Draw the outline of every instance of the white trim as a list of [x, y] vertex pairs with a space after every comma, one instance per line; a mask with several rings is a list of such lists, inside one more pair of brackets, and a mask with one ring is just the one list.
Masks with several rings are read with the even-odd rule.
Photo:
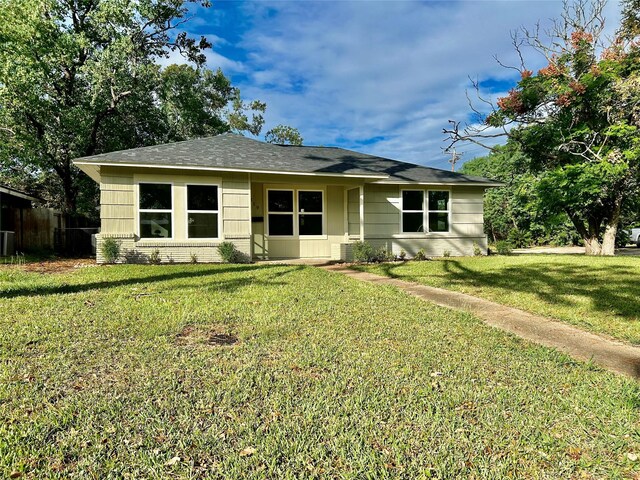
[[153, 168], [164, 169], [187, 170], [219, 171], [224, 172], [236, 172], [251, 173], [292, 175], [313, 176], [320, 176], [356, 178], [387, 179], [389, 175], [344, 174], [334, 173], [301, 172], [269, 170], [222, 167], [191, 166], [177, 165], [141, 164], [132, 163], [94, 162], [81, 162], [73, 161], [75, 165], [105, 166], [112, 167], [130, 167]]
[[[425, 189], [407, 188], [401, 188], [399, 193], [400, 215], [400, 228], [398, 236], [410, 236], [407, 238], [413, 238], [436, 237], [442, 235], [447, 235], [451, 234], [452, 220], [452, 188], [430, 188]], [[423, 213], [423, 232], [405, 232], [403, 229], [403, 213]], [[423, 193], [423, 210], [404, 210], [403, 195], [403, 191], [419, 191]], [[429, 192], [437, 192], [443, 191], [449, 194], [447, 205], [447, 210], [431, 210], [429, 207]], [[447, 213], [448, 230], [444, 231], [431, 231], [429, 227], [429, 213]]]
[[[249, 250], [250, 254], [250, 258], [253, 259], [255, 252], [255, 240], [253, 234], [253, 201], [252, 197], [253, 193], [253, 188], [251, 176], [251, 172], [247, 174], [248, 188], [248, 193], [249, 199], [248, 203], [249, 213], [249, 242], [250, 248]], [[224, 223], [223, 226], [224, 229]]]
[[359, 238], [362, 243], [365, 238], [365, 224], [364, 217], [365, 209], [364, 188], [364, 185], [359, 186]]
[[[188, 240], [211, 241], [218, 241], [222, 240], [224, 236], [223, 230], [222, 211], [222, 187], [220, 183], [190, 181], [190, 182], [184, 184], [185, 190], [185, 238]], [[189, 202], [189, 185], [194, 186], [214, 186], [217, 188], [218, 206], [218, 210], [189, 210], [188, 206]], [[189, 213], [217, 214], [218, 232], [218, 237], [189, 237]]]
[[458, 182], [414, 182], [390, 180], [382, 180], [370, 183], [377, 185], [423, 186], [431, 186], [436, 187], [440, 186], [449, 187], [461, 187], [465, 188], [472, 187], [500, 187], [506, 185], [504, 182], [468, 182], [464, 183]]
[[[171, 237], [159, 237], [165, 241], [175, 239], [175, 190], [173, 182], [159, 181], [135, 180], [134, 197], [135, 206], [134, 211], [135, 228], [136, 236], [140, 239], [145, 239], [160, 240], [156, 237], [141, 237], [140, 218], [140, 213], [171, 213]], [[171, 199], [171, 209], [140, 209], [140, 184], [159, 184], [170, 185]]]
[[343, 227], [345, 240], [347, 240], [349, 235], [348, 236], [349, 231], [348, 202], [348, 193], [349, 189], [347, 187], [343, 187]]
[[[296, 224], [295, 220], [296, 216], [295, 214], [296, 210], [296, 193], [294, 188], [265, 188], [265, 200], [264, 207], [266, 228], [265, 229], [265, 237], [289, 239], [296, 237]], [[289, 212], [269, 212], [269, 191], [290, 191], [292, 195], [292, 210]], [[277, 215], [290, 215], [292, 219], [292, 235], [270, 235], [269, 231], [270, 227], [269, 216], [270, 214]]]
[[[426, 232], [432, 234], [447, 234], [451, 233], [451, 220], [452, 210], [451, 206], [452, 200], [452, 194], [451, 189], [427, 189], [425, 194], [426, 204], [426, 222], [425, 226], [427, 227]], [[431, 210], [429, 203], [429, 192], [448, 192], [447, 208], [445, 211], [441, 210]], [[429, 213], [443, 213], [447, 212], [447, 225], [448, 227], [446, 231], [431, 231], [429, 225]]]
[[[266, 238], [278, 240], [328, 240], [327, 227], [327, 195], [325, 186], [308, 188], [283, 187], [264, 185], [264, 206], [265, 234]], [[268, 205], [268, 191], [291, 191], [293, 196], [293, 212], [270, 212]], [[299, 213], [322, 215], [323, 219], [323, 233], [320, 235], [299, 235]], [[299, 203], [298, 192], [300, 191], [322, 192], [322, 202], [323, 200], [322, 212], [299, 212]], [[271, 235], [269, 232], [269, 214], [279, 215], [293, 215], [293, 235]]]
[[[426, 223], [426, 217], [425, 212], [426, 208], [426, 189], [417, 189], [415, 188], [411, 189], [407, 188], [403, 189], [401, 187], [399, 196], [400, 210], [400, 233], [405, 234], [410, 234], [418, 236], [423, 236], [428, 231]], [[421, 232], [404, 232], [404, 213], [421, 213], [423, 218], [422, 226], [424, 230]], [[403, 192], [418, 192], [422, 193], [422, 209], [418, 210], [404, 210]]]
[[[296, 226], [298, 237], [305, 239], [309, 239], [326, 237], [327, 233], [326, 197], [326, 193], [325, 189], [316, 187], [317, 188], [304, 188], [296, 189], [296, 218], [297, 216]], [[321, 212], [301, 212], [299, 204], [299, 192], [320, 192], [322, 199], [322, 208]], [[305, 215], [320, 215], [322, 218], [322, 231], [320, 235], [303, 235], [299, 233], [300, 221], [300, 214]]]

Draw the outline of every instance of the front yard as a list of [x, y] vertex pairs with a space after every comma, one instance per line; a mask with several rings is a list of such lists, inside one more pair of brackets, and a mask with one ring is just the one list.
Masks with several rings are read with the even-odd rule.
[[384, 264], [355, 267], [374, 273], [465, 293], [560, 320], [594, 332], [610, 336], [636, 344], [640, 344], [640, 257], [589, 257], [582, 255], [538, 255], [529, 255], [451, 258], [420, 262], [408, 262], [400, 264]]
[[[622, 478], [635, 476], [640, 466], [640, 391], [639, 384], [491, 329], [469, 315], [435, 307], [391, 288], [366, 284], [308, 266], [126, 265], [88, 268], [55, 274], [28, 272], [12, 267], [0, 267], [0, 475], [27, 478], [142, 478], [388, 478]], [[400, 267], [396, 271], [424, 275], [437, 264], [444, 273], [471, 269], [462, 263], [428, 262]], [[632, 295], [618, 284], [610, 286], [619, 299]], [[539, 267], [522, 271], [528, 283], [535, 270], [550, 277]], [[576, 276], [589, 285], [585, 272]]]

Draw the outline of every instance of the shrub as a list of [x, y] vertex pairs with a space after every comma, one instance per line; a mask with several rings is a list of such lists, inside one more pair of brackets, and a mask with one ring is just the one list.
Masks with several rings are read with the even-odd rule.
[[120, 252], [121, 248], [120, 242], [112, 238], [105, 238], [101, 243], [101, 252], [104, 259], [106, 263], [112, 264], [116, 262], [120, 256]]
[[476, 256], [482, 256], [483, 254], [483, 252], [477, 242], [473, 242], [473, 255]]
[[384, 262], [393, 261], [395, 257], [391, 250], [389, 250], [385, 247], [380, 247], [376, 252], [375, 256], [374, 261], [379, 262]]
[[623, 228], [618, 228], [615, 240], [615, 244], [616, 248], [621, 248], [631, 243], [631, 238], [630, 231]]
[[[531, 246], [533, 243], [533, 239], [531, 233], [527, 231], [522, 231], [514, 228], [509, 231], [506, 241], [513, 247], [516, 248], [525, 248]], [[496, 250], [497, 248], [497, 241], [496, 243]]]
[[190, 263], [195, 264], [199, 263], [198, 262], [198, 258], [197, 254], [193, 253], [190, 253]]
[[154, 249], [149, 256], [149, 263], [152, 264], [157, 265], [161, 263], [161, 257], [159, 249]]
[[425, 251], [421, 247], [414, 256], [413, 259], [417, 261], [423, 261], [427, 259]]
[[407, 253], [404, 249], [401, 249], [398, 255], [398, 259], [402, 261], [405, 261]]
[[496, 253], [500, 255], [508, 255], [512, 253], [512, 246], [508, 241], [502, 240], [500, 240], [496, 242], [495, 247]]
[[355, 262], [362, 263], [370, 263], [376, 261], [377, 253], [373, 246], [369, 243], [365, 241], [358, 241], [353, 244], [353, 257]]
[[451, 251], [447, 249], [446, 248], [443, 252], [443, 257], [446, 257], [447, 258], [451, 256]]
[[219, 255], [224, 263], [240, 263], [241, 256], [239, 251], [235, 247], [234, 243], [226, 241], [228, 242], [223, 242], [217, 247]]

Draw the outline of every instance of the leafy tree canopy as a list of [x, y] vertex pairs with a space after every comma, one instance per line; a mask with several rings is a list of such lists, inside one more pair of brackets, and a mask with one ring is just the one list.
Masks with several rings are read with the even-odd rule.
[[265, 141], [268, 143], [288, 145], [302, 145], [303, 139], [299, 131], [295, 128], [284, 125], [277, 125], [265, 134]]
[[498, 101], [482, 128], [470, 127], [461, 132], [456, 125], [449, 131], [454, 141], [474, 141], [479, 143], [494, 135], [500, 128], [531, 160], [531, 168], [537, 175], [538, 196], [543, 202], [541, 208], [550, 216], [566, 213], [585, 242], [587, 254], [613, 254], [617, 229], [624, 202], [638, 195], [640, 163], [640, 45], [637, 41], [637, 12], [632, 1], [623, 2], [625, 14], [620, 32], [612, 43], [603, 48], [601, 34], [604, 23], [601, 13], [605, 2], [577, 1], [556, 25], [554, 37], [549, 47], [535, 34], [525, 31], [524, 39], [514, 38], [514, 45], [519, 50], [524, 43], [544, 54], [548, 64], [537, 72], [520, 68], [521, 78], [516, 87]]
[[[206, 68], [204, 51], [212, 46], [205, 38], [195, 39], [176, 29], [186, 21], [188, 4], [210, 5], [204, 0], [0, 0], [0, 149], [1, 181], [34, 190], [68, 212], [94, 213], [96, 187], [71, 163], [74, 158], [110, 151], [233, 131], [259, 134], [266, 105], [257, 101], [246, 103], [221, 71], [214, 72]], [[163, 69], [156, 62], [173, 51], [178, 51], [194, 65], [173, 65]]]
[[539, 196], [536, 188], [537, 176], [530, 169], [531, 160], [523, 154], [516, 142], [510, 142], [503, 146], [497, 147], [488, 156], [476, 158], [464, 163], [460, 171], [465, 174], [488, 177], [505, 183], [504, 187], [486, 190], [484, 202], [484, 215], [485, 231], [494, 242], [505, 240], [515, 247], [525, 247], [535, 244], [572, 244], [579, 240], [566, 214], [548, 215], [542, 208], [544, 203]]

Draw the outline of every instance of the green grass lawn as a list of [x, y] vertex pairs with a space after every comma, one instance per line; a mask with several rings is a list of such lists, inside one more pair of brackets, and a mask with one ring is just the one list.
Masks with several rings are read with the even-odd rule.
[[27, 478], [630, 478], [640, 469], [640, 389], [637, 383], [489, 328], [470, 315], [436, 307], [391, 288], [363, 283], [309, 266], [139, 266], [128, 265], [79, 269], [65, 274], [26, 273], [15, 268], [0, 267], [0, 476], [22, 473]]
[[423, 262], [408, 262], [401, 264], [384, 264], [354, 267], [370, 272], [470, 294], [567, 322], [591, 331], [634, 343], [640, 345], [640, 257], [589, 257], [581, 255], [536, 255], [447, 258]]

